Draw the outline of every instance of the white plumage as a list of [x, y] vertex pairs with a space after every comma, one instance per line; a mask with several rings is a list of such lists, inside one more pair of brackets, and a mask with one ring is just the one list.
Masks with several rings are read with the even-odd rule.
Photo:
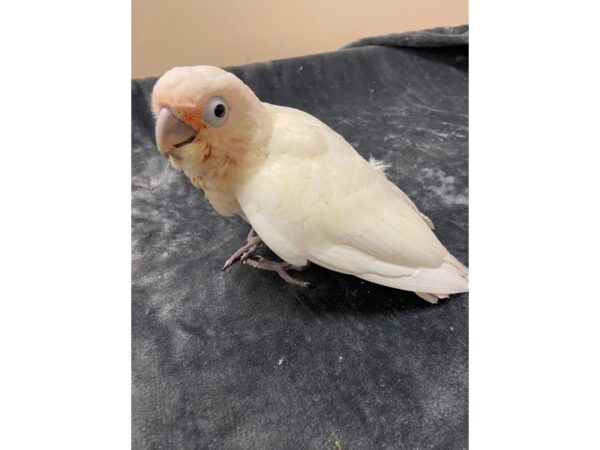
[[[468, 291], [468, 269], [449, 253], [432, 231], [432, 223], [401, 190], [385, 177], [385, 165], [375, 160], [367, 161], [341, 136], [316, 118], [299, 110], [260, 102], [248, 87], [233, 75], [213, 67], [174, 68], [159, 80], [153, 92], [153, 108], [170, 122], [173, 143], [164, 137], [166, 123], [157, 124], [159, 147], [175, 167], [183, 170], [197, 187], [202, 188], [215, 208], [224, 215], [238, 214], [248, 221], [267, 246], [284, 261], [297, 266], [312, 262], [332, 270], [353, 275], [378, 284], [414, 292], [427, 301], [434, 302], [451, 294]], [[206, 107], [220, 103], [219, 117], [211, 117]], [[183, 142], [186, 136], [186, 132], [195, 134]]]
[[295, 265], [302, 265], [310, 261], [332, 270], [356, 276], [366, 280], [387, 286], [416, 292], [429, 302], [468, 290], [468, 271], [439, 241], [430, 228], [431, 222], [420, 213], [412, 201], [396, 186], [388, 180], [378, 164], [371, 164], [359, 155], [345, 139], [311, 115], [295, 109], [265, 104], [273, 120], [273, 135], [266, 148], [268, 156], [262, 165], [238, 188], [237, 199], [248, 221], [271, 250], [284, 260]]

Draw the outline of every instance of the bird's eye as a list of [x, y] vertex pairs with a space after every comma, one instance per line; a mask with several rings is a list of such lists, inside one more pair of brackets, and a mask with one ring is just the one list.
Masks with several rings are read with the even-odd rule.
[[212, 97], [207, 103], [204, 113], [204, 118], [205, 122], [212, 126], [219, 127], [223, 125], [226, 121], [228, 117], [229, 111], [229, 107], [227, 103], [223, 98], [219, 97]]
[[214, 109], [214, 113], [216, 117], [221, 118], [225, 115], [226, 109], [224, 105], [225, 104], [220, 103], [216, 105]]

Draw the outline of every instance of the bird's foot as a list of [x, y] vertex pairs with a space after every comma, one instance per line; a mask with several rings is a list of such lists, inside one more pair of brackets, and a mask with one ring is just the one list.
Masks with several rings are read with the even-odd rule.
[[308, 263], [304, 266], [296, 266], [283, 261], [279, 262], [268, 260], [261, 256], [257, 255], [256, 254], [255, 259], [249, 258], [243, 260], [243, 263], [249, 266], [265, 270], [275, 271], [282, 279], [289, 283], [304, 287], [312, 287], [311, 283], [296, 279], [289, 275], [288, 271], [292, 270], [297, 271], [303, 271], [308, 267], [310, 263]]
[[243, 262], [247, 259], [254, 254], [255, 251], [263, 245], [263, 243], [261, 239], [252, 228], [248, 235], [246, 244], [235, 252], [231, 257], [227, 259], [222, 270], [224, 271], [227, 269], [237, 261], [239, 260]]

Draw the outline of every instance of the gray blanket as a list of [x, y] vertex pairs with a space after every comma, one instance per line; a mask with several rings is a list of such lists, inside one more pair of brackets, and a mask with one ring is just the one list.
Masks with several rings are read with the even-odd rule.
[[[134, 449], [366, 449], [467, 448], [468, 439], [468, 294], [457, 295], [432, 306], [413, 294], [376, 285], [315, 266], [297, 276], [317, 286], [306, 290], [287, 284], [275, 274], [237, 264], [226, 272], [220, 271], [226, 258], [245, 242], [248, 226], [240, 219], [227, 219], [218, 215], [184, 175], [170, 168], [155, 147], [149, 97], [155, 78], [132, 81], [132, 436]], [[299, 108], [316, 116], [344, 136], [365, 158], [371, 155], [390, 164], [389, 178], [406, 192], [435, 224], [438, 237], [462, 262], [468, 265], [468, 52], [466, 27], [369, 38], [337, 52], [230, 68], [266, 102]]]

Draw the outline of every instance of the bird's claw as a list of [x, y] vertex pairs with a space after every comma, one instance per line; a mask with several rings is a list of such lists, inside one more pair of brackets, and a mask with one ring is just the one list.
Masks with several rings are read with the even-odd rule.
[[226, 261], [224, 265], [222, 270], [225, 271], [234, 264], [238, 260], [243, 262], [251, 256], [253, 255], [256, 250], [262, 246], [262, 241], [252, 228], [247, 238], [247, 242], [244, 246], [239, 249], [230, 257]]
[[243, 261], [244, 264], [257, 268], [265, 270], [275, 271], [282, 279], [291, 284], [306, 288], [314, 286], [311, 283], [299, 280], [291, 276], [288, 272], [289, 270], [302, 271], [306, 269], [309, 264], [302, 266], [296, 266], [283, 261], [277, 262], [269, 260], [259, 255], [255, 255], [254, 258], [248, 258]]

